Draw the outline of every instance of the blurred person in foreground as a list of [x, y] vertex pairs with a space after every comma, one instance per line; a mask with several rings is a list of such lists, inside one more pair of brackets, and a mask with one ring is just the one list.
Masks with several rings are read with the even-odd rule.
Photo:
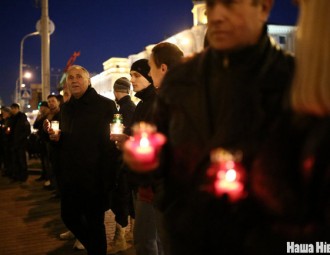
[[[270, 252], [267, 254], [275, 254], [286, 249], [288, 253], [324, 253], [328, 250], [326, 242], [330, 241], [330, 186], [330, 75], [329, 71], [330, 63], [330, 29], [329, 24], [330, 1], [326, 0], [298, 0], [300, 9], [296, 37], [296, 68], [292, 87], [289, 94], [289, 109], [282, 114], [260, 152], [254, 163], [251, 175], [251, 183], [253, 194], [263, 206], [265, 218], [267, 218], [272, 239], [268, 244]], [[306, 248], [304, 252], [302, 246]]]
[[[250, 196], [248, 178], [238, 186], [226, 185], [215, 186], [218, 177], [211, 171], [213, 166], [213, 151], [226, 150], [231, 155], [241, 155], [239, 165], [244, 166], [243, 170], [248, 174], [252, 162], [261, 144], [270, 132], [273, 122], [281, 112], [283, 98], [291, 82], [293, 70], [293, 57], [285, 52], [268, 36], [266, 23], [273, 4], [273, 0], [206, 0], [206, 11], [208, 22], [207, 39], [209, 47], [169, 71], [165, 77], [159, 90], [155, 113], [158, 130], [167, 137], [167, 142], [163, 148], [159, 160], [155, 160], [152, 164], [144, 164], [135, 157], [130, 147], [124, 145], [124, 159], [130, 167], [136, 171], [153, 171], [163, 184], [158, 186], [156, 204], [163, 214], [168, 243], [166, 249], [171, 255], [230, 254], [269, 254], [263, 242], [263, 226], [267, 224], [262, 217], [262, 211], [254, 199]], [[241, 188], [235, 200], [230, 199], [236, 187]], [[237, 181], [235, 174], [230, 181]]]
[[67, 72], [67, 85], [71, 93], [71, 97], [69, 101], [63, 104], [61, 111], [60, 131], [56, 133], [51, 128], [49, 129], [50, 139], [57, 142], [60, 155], [60, 162], [59, 185], [61, 193], [61, 213], [62, 219], [66, 226], [83, 245], [86, 249], [88, 254], [92, 255], [97, 254], [102, 255], [106, 255], [107, 246], [104, 222], [104, 213], [109, 207], [109, 196], [114, 185], [117, 160], [117, 153], [114, 143], [110, 141], [109, 135], [110, 131], [109, 124], [117, 110], [114, 101], [106, 98], [98, 94], [91, 86], [89, 73], [84, 67], [77, 65], [72, 65]]

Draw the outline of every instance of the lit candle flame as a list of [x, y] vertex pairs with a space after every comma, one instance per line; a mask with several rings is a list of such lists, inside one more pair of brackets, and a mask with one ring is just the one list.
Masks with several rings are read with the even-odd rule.
[[140, 140], [140, 147], [149, 147], [150, 145], [150, 141], [149, 141], [146, 133], [144, 133], [143, 132], [142, 137]]
[[234, 169], [230, 169], [226, 172], [225, 177], [226, 181], [231, 182], [232, 182], [236, 181], [237, 177], [237, 174], [235, 170]]

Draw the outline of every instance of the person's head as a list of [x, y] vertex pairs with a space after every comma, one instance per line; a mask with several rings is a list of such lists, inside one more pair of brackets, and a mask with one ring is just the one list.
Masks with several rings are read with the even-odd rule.
[[12, 115], [16, 115], [20, 110], [20, 105], [17, 103], [12, 103], [10, 107], [11, 109], [11, 113]]
[[6, 119], [10, 117], [11, 115], [11, 108], [7, 107], [3, 107], [1, 108], [1, 112], [4, 120], [5, 119]]
[[330, 10], [330, 0], [299, 0], [299, 14], [296, 38], [296, 43], [295, 54], [296, 64], [291, 94], [291, 101], [293, 109], [297, 112], [302, 113], [306, 113], [321, 116], [330, 115], [330, 74], [329, 70], [330, 66], [330, 33], [329, 24], [330, 18], [329, 14]]
[[71, 96], [71, 94], [68, 88], [64, 89], [63, 90], [63, 100], [64, 104], [65, 102], [69, 101], [69, 100]]
[[83, 67], [78, 65], [73, 65], [68, 68], [67, 73], [66, 82], [72, 96], [77, 99], [81, 97], [87, 91], [88, 87], [90, 84], [90, 75], [88, 71]]
[[123, 97], [128, 95], [130, 90], [131, 84], [129, 80], [125, 77], [120, 77], [122, 78], [117, 79], [114, 84], [113, 86], [114, 94], [116, 99], [119, 100]]
[[50, 110], [53, 111], [58, 109], [60, 105], [60, 101], [58, 99], [56, 95], [51, 94], [51, 96], [50, 94], [47, 98], [48, 105]]
[[132, 80], [130, 80], [132, 84], [134, 92], [138, 92], [146, 88], [150, 85], [152, 84], [152, 79], [149, 75], [150, 68], [148, 64], [148, 60], [146, 59], [142, 59], [135, 61], [132, 65], [130, 71], [131, 79]]
[[180, 62], [183, 56], [183, 52], [174, 44], [167, 42], [163, 42], [158, 44], [152, 49], [152, 52], [149, 61], [150, 71], [148, 75], [152, 77], [153, 83], [155, 87], [159, 87], [160, 86], [163, 79], [168, 70], [172, 68]]
[[41, 103], [40, 101], [39, 108], [39, 112], [43, 115], [47, 114], [49, 112], [49, 108], [48, 103], [47, 101], [42, 101]]
[[212, 48], [222, 51], [232, 51], [256, 44], [261, 36], [264, 26], [267, 21], [273, 4], [273, 0], [206, 0], [206, 12], [208, 20], [207, 41]]
[[56, 96], [59, 102], [60, 102], [60, 107], [64, 102], [63, 95], [59, 94], [56, 95]]

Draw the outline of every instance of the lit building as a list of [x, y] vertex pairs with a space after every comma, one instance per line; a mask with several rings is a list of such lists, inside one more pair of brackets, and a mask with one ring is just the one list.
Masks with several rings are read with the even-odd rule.
[[[126, 58], [115, 58], [113, 57], [103, 63], [104, 72], [103, 72], [92, 77], [91, 80], [92, 85], [98, 93], [114, 100], [113, 87], [115, 80], [121, 77], [126, 77], [130, 79], [129, 71], [132, 63], [141, 58], [149, 58], [151, 51], [155, 44], [152, 44], [145, 47], [145, 50], [136, 54], [131, 55]], [[201, 51], [204, 46], [204, 41], [206, 30], [207, 19], [206, 14], [206, 7], [204, 1], [193, 1], [194, 6], [192, 10], [193, 16], [193, 27], [176, 34], [163, 41], [175, 44], [183, 51], [185, 56], [191, 55]], [[291, 26], [269, 25], [268, 28], [269, 34], [279, 43], [281, 47], [289, 51], [294, 52], [294, 39], [295, 27]], [[134, 97], [133, 100], [137, 100]]]

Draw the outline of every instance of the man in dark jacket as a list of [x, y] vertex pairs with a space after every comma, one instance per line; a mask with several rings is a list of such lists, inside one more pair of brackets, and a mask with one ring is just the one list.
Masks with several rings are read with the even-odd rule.
[[41, 175], [36, 181], [42, 181], [46, 180], [47, 174], [48, 158], [46, 143], [49, 138], [47, 133], [43, 130], [43, 123], [46, 118], [47, 120], [47, 116], [49, 112], [49, 108], [48, 103], [47, 101], [42, 101], [39, 105], [39, 112], [33, 125], [33, 128], [37, 130], [36, 134], [38, 138], [38, 143], [40, 150], [40, 156], [42, 168]]
[[28, 141], [28, 137], [31, 133], [31, 127], [29, 122], [28, 122], [26, 114], [20, 111], [20, 105], [14, 102], [11, 106], [11, 111], [12, 115], [10, 132], [9, 141], [11, 149], [12, 161], [13, 176], [12, 177], [14, 181], [26, 181], [28, 177], [27, 161], [26, 156]]
[[[135, 203], [135, 212], [136, 216], [134, 234], [134, 244], [137, 255], [158, 255], [162, 254], [162, 245], [160, 241], [159, 233], [157, 233], [156, 222], [156, 217], [152, 201], [153, 199], [153, 193], [151, 185], [138, 185]], [[133, 89], [136, 93], [135, 96], [141, 100], [138, 104], [134, 113], [132, 123], [137, 123], [143, 121], [147, 122], [152, 120], [152, 108], [157, 96], [155, 87], [154, 87], [152, 79], [149, 75], [150, 69], [147, 59], [140, 59], [132, 64], [130, 72]]]
[[[157, 117], [158, 129], [167, 136], [167, 143], [162, 152], [159, 172], [163, 173], [164, 183], [163, 195], [159, 198], [158, 205], [164, 213], [166, 230], [168, 234], [171, 255], [191, 254], [267, 254], [267, 249], [263, 249], [263, 228], [266, 224], [254, 200], [249, 196], [232, 204], [226, 195], [219, 197], [215, 194], [203, 191], [209, 180], [207, 173], [210, 166], [210, 153], [217, 148], [224, 148], [231, 151], [241, 151], [243, 156], [242, 163], [248, 169], [261, 141], [268, 135], [273, 121], [279, 115], [285, 93], [290, 83], [293, 70], [293, 58], [285, 53], [268, 37], [266, 23], [272, 6], [273, 0], [251, 0], [231, 1], [207, 0], [208, 29], [207, 36], [210, 47], [168, 72], [160, 89], [155, 117]], [[131, 155], [126, 155], [127, 163], [134, 162], [129, 160]], [[248, 194], [248, 182], [244, 187]], [[283, 252], [287, 249], [283, 243]]]
[[[114, 212], [115, 216], [116, 225], [114, 237], [111, 243], [111, 248], [108, 249], [108, 253], [112, 254], [128, 249], [129, 247], [126, 242], [126, 238], [125, 234], [129, 216], [131, 217], [131, 231], [133, 227], [132, 223], [135, 217], [134, 213], [133, 198], [133, 192], [132, 188], [127, 179], [127, 169], [123, 163], [122, 163], [117, 171], [117, 182], [116, 187], [114, 191], [111, 206], [111, 210]], [[125, 134], [130, 134], [131, 130], [132, 120], [136, 106], [129, 95], [130, 91], [131, 85], [130, 81], [125, 77], [121, 77], [115, 81], [113, 88], [116, 102], [119, 106], [119, 114], [121, 114], [123, 119], [124, 131]]]
[[[134, 232], [134, 242], [136, 253], [138, 255], [155, 255], [162, 254], [162, 247], [159, 235], [156, 228], [156, 218], [155, 209], [153, 203], [153, 191], [151, 185], [143, 185], [138, 180], [137, 185], [137, 192], [135, 203], [135, 216], [136, 216]], [[140, 99], [140, 102], [138, 103], [133, 116], [132, 123], [133, 124], [143, 121], [146, 122], [150, 122], [153, 117], [153, 106], [157, 96], [155, 87], [153, 86], [152, 79], [149, 75], [150, 69], [147, 59], [141, 59], [136, 61], [132, 64], [130, 72], [133, 89], [136, 93], [135, 96]], [[111, 139], [118, 141], [120, 147], [121, 142], [123, 141], [122, 136], [118, 135], [111, 135]], [[123, 138], [127, 140], [127, 136]], [[131, 179], [136, 179], [134, 178], [128, 177]]]
[[61, 213], [63, 221], [68, 228], [82, 243], [90, 255], [98, 254], [101, 255], [106, 255], [107, 244], [106, 243], [106, 235], [104, 223], [104, 212], [109, 208], [108, 201], [109, 201], [108, 194], [112, 189], [114, 184], [117, 159], [117, 153], [114, 143], [110, 141], [109, 135], [110, 131], [109, 125], [114, 115], [117, 111], [114, 101], [106, 98], [100, 95], [91, 87], [89, 74], [87, 70], [81, 66], [73, 65], [68, 69], [67, 82], [70, 91], [72, 95], [70, 100], [63, 104], [61, 111], [60, 133], [55, 133], [51, 128], [49, 131], [51, 140], [58, 142], [60, 153], [60, 165], [59, 182], [61, 193]]
[[116, 102], [119, 106], [119, 114], [122, 114], [123, 120], [123, 122], [125, 129], [124, 133], [130, 133], [130, 129], [132, 124], [132, 120], [133, 116], [136, 106], [129, 95], [131, 84], [127, 78], [125, 77], [121, 77], [115, 81], [113, 88], [116, 101]]

